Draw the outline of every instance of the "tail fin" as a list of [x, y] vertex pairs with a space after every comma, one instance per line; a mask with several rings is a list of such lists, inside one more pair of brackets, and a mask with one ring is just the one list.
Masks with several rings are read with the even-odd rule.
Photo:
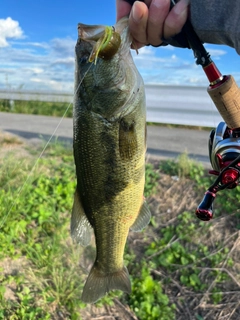
[[111, 274], [104, 274], [100, 271], [98, 269], [94, 263], [94, 265], [91, 270], [83, 289], [81, 300], [86, 303], [94, 303], [110, 291], [113, 290], [120, 290], [124, 292], [131, 293], [131, 285], [127, 268], [124, 265], [123, 269]]

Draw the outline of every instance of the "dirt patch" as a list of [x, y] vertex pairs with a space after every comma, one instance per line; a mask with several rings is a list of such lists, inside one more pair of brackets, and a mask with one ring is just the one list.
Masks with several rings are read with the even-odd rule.
[[1, 150], [0, 155], [0, 159], [5, 157], [8, 154], [13, 153], [19, 157], [23, 158], [24, 157], [29, 156], [29, 154], [26, 149], [26, 145], [25, 141], [12, 134], [7, 133], [5, 132], [1, 132], [0, 130], [0, 148]]
[[[21, 257], [21, 258], [13, 260], [14, 259], [7, 258], [3, 259], [0, 263], [0, 276], [4, 277], [5, 278], [17, 275], [23, 272], [23, 270], [27, 267], [28, 263], [26, 258], [25, 257]], [[17, 289], [17, 285], [14, 280], [9, 283], [5, 287], [4, 297], [6, 300], [17, 301], [16, 291]]]
[[123, 305], [118, 299], [114, 299], [114, 303], [113, 306], [103, 306], [102, 308], [98, 308], [93, 305], [87, 306], [82, 314], [84, 320], [139, 320], [129, 308], [127, 305]]

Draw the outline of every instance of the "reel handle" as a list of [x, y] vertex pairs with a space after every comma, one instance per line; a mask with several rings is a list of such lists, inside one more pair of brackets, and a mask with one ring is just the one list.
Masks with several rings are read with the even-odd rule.
[[215, 199], [216, 194], [208, 190], [205, 194], [200, 204], [199, 205], [196, 210], [196, 215], [200, 220], [207, 221], [211, 220], [213, 217], [213, 202]]

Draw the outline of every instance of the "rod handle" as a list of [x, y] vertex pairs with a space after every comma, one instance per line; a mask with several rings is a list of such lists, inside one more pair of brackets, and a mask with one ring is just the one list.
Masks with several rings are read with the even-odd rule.
[[240, 90], [238, 86], [233, 77], [231, 75], [227, 76], [224, 76], [222, 81], [214, 85], [210, 85], [207, 91], [222, 117], [226, 123], [229, 128], [234, 129], [240, 127]]

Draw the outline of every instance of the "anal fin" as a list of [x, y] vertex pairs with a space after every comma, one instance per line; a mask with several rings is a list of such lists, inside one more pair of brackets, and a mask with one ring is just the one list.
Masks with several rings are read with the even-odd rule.
[[139, 212], [138, 216], [133, 224], [130, 229], [133, 231], [140, 231], [145, 227], [147, 226], [149, 222], [151, 217], [151, 213], [145, 200], [144, 200]]
[[91, 238], [91, 234], [92, 228], [85, 214], [79, 195], [77, 189], [75, 192], [74, 198], [74, 202], [72, 210], [71, 223], [71, 236], [74, 242], [81, 244], [83, 246], [87, 246], [90, 242]]

